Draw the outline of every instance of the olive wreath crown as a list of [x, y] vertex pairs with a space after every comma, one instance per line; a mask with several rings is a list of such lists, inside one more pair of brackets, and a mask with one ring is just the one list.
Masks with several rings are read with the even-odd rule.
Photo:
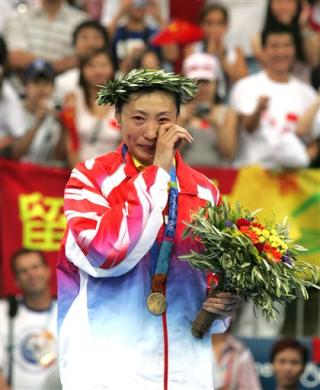
[[193, 98], [197, 89], [196, 81], [183, 76], [178, 75], [171, 72], [166, 72], [162, 70], [154, 69], [133, 69], [126, 75], [115, 80], [110, 81], [103, 85], [98, 93], [97, 102], [98, 105], [113, 104], [120, 104], [128, 100], [130, 94], [144, 88], [153, 88], [174, 93], [178, 95], [181, 103], [187, 102]]

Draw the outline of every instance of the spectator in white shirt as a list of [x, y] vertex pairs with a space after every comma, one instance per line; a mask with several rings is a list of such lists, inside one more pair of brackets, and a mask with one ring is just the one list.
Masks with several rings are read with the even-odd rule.
[[290, 72], [295, 57], [294, 40], [290, 29], [286, 28], [265, 31], [262, 38], [266, 61], [264, 70], [238, 81], [231, 92], [231, 104], [240, 116], [241, 127], [240, 148], [235, 162], [236, 166], [259, 164], [267, 168], [278, 168], [285, 167], [296, 168], [308, 166], [309, 158], [306, 147], [296, 133], [298, 119], [316, 99], [316, 93], [309, 85], [302, 82], [293, 77]]

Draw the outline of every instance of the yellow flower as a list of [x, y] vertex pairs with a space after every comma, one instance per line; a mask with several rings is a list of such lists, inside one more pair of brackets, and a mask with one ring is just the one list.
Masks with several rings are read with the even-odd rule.
[[259, 242], [261, 243], [265, 242], [265, 237], [261, 236], [259, 238]]
[[280, 244], [280, 240], [277, 236], [273, 235], [271, 235], [269, 239], [271, 243]]
[[268, 230], [266, 229], [265, 228], [262, 232], [262, 234], [266, 239], [270, 237], [270, 234]]
[[256, 227], [251, 227], [251, 230], [255, 232], [256, 234], [260, 235], [262, 233], [261, 229], [260, 229]]

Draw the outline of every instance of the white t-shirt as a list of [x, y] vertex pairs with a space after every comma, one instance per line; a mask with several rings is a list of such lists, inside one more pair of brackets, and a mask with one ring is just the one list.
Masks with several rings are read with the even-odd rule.
[[64, 72], [60, 75], [55, 78], [55, 99], [58, 103], [62, 103], [65, 96], [69, 93], [75, 90], [79, 83], [80, 72], [79, 68], [73, 68]]
[[238, 166], [257, 164], [259, 163], [266, 168], [276, 168], [287, 167], [296, 168], [306, 166], [310, 163], [306, 151], [305, 146], [295, 134], [298, 119], [310, 106], [316, 100], [316, 92], [308, 85], [300, 81], [293, 77], [286, 83], [281, 83], [271, 80], [264, 71], [258, 73], [239, 80], [234, 86], [231, 92], [231, 105], [239, 114], [249, 115], [253, 113], [256, 108], [259, 97], [264, 96], [269, 97], [268, 108], [261, 114], [260, 121], [257, 129], [250, 133], [243, 128], [241, 129], [238, 154], [234, 164]]
[[[57, 360], [57, 308], [55, 300], [50, 310], [40, 311], [34, 311], [28, 308], [20, 301], [17, 313], [13, 320], [13, 361], [12, 390], [57, 390], [61, 389]], [[0, 366], [3, 370], [6, 378], [8, 371], [8, 329], [10, 324], [8, 317], [8, 305], [7, 301], [0, 301]]]
[[0, 137], [14, 137], [14, 138], [22, 136], [26, 131], [26, 124], [24, 118], [23, 107], [18, 95], [14, 89], [8, 81], [4, 79], [2, 86], [0, 94]]

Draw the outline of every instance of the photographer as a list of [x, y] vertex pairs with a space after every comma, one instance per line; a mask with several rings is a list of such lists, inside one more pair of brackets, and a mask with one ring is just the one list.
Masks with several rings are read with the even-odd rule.
[[26, 95], [24, 105], [24, 112], [25, 122], [28, 129], [23, 136], [17, 139], [13, 144], [11, 150], [11, 157], [40, 164], [62, 166], [66, 164], [63, 142], [64, 133], [57, 117], [58, 109], [53, 102], [54, 84], [54, 79], [55, 75], [52, 67], [42, 59], [38, 59], [27, 68], [25, 78], [25, 89]]
[[218, 62], [214, 56], [203, 53], [195, 53], [186, 58], [183, 64], [183, 69], [186, 76], [198, 80], [198, 91], [193, 101], [182, 107], [180, 122], [181, 126], [186, 127], [196, 141], [192, 145], [186, 144], [182, 151], [184, 157], [188, 164], [195, 166], [225, 166], [230, 164], [234, 157], [237, 146], [237, 119], [236, 114], [225, 105], [216, 103], [217, 97], [217, 89], [218, 81], [222, 74], [220, 66]]

